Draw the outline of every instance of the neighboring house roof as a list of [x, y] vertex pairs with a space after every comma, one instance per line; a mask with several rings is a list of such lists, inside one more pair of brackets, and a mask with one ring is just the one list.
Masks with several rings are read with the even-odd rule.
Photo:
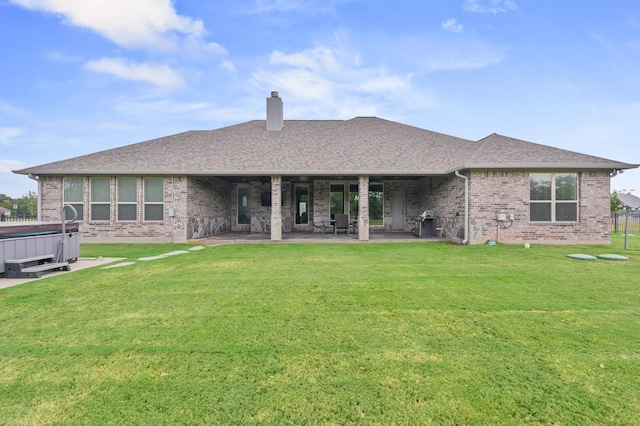
[[640, 209], [640, 198], [631, 194], [625, 193], [617, 193], [617, 197], [627, 208], [632, 209]]
[[437, 175], [470, 168], [563, 168], [612, 170], [634, 168], [638, 166], [549, 147], [502, 136], [495, 134], [476, 142], [374, 117], [358, 117], [350, 120], [285, 120], [282, 131], [266, 131], [266, 120], [255, 120], [215, 130], [191, 131], [56, 162], [15, 171], [20, 174], [49, 175], [75, 175], [118, 174], [149, 175], [158, 174], [231, 176], [280, 174], [285, 175], [403, 175]]

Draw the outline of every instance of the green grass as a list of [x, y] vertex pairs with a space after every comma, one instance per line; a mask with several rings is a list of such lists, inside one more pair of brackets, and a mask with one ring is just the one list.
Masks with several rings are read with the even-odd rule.
[[[640, 235], [630, 238], [630, 250], [622, 251], [622, 237], [616, 234], [612, 246], [549, 246], [483, 245], [466, 247], [435, 243], [343, 244], [258, 244], [221, 246], [114, 269], [89, 269], [0, 290], [0, 423], [16, 425], [49, 424], [522, 424], [638, 424], [640, 420]], [[189, 247], [172, 245], [82, 245], [82, 256], [126, 257], [132, 260]], [[569, 260], [569, 253], [628, 255], [629, 262]]]

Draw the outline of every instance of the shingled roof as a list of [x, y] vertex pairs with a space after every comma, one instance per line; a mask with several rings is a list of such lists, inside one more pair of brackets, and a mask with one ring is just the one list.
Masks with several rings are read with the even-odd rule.
[[47, 175], [207, 175], [224, 176], [281, 174], [286, 175], [404, 175], [408, 176], [449, 174], [456, 170], [475, 168], [497, 169], [516, 168], [626, 169], [638, 166], [559, 149], [494, 134], [476, 142], [374, 117], [359, 117], [349, 120], [285, 120], [281, 131], [266, 131], [266, 120], [256, 120], [214, 130], [190, 131], [69, 159], [15, 171], [20, 174]]

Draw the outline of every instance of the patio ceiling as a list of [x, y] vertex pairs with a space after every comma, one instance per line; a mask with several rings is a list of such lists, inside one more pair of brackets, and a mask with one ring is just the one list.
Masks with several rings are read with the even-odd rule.
[[[283, 182], [306, 183], [311, 183], [315, 181], [358, 181], [359, 175], [314, 175], [310, 176], [298, 175], [283, 175], [282, 178]], [[237, 184], [260, 181], [264, 183], [270, 183], [271, 179], [271, 175], [267, 174], [266, 175], [226, 176], [215, 176], [215, 177], [227, 182]], [[373, 183], [378, 183], [386, 181], [401, 180], [417, 180], [429, 175], [420, 176], [410, 175], [395, 175], [393, 176], [370, 176], [369, 181]]]

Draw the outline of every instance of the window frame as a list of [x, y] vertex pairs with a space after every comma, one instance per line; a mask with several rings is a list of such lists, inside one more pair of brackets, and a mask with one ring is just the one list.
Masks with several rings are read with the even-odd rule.
[[[369, 182], [369, 221], [370, 225], [384, 225], [384, 184], [383, 182], [377, 183]], [[375, 203], [381, 209], [379, 218], [375, 218], [372, 213], [372, 207]], [[372, 203], [372, 200], [379, 198], [379, 201]], [[379, 197], [373, 194], [380, 194]], [[379, 190], [376, 189], [379, 187]], [[375, 188], [376, 190], [372, 189]]]
[[[295, 216], [295, 221], [294, 221], [296, 225], [309, 225], [310, 195], [310, 186], [307, 184], [295, 184], [294, 187]], [[302, 207], [304, 204], [304, 212]], [[305, 199], [301, 199], [304, 197]]]
[[[164, 202], [165, 198], [164, 193], [164, 178], [160, 177], [143, 177], [143, 221], [148, 222], [160, 222], [164, 221]], [[161, 200], [149, 200], [151, 194], [149, 184], [154, 181], [159, 181], [161, 186]], [[160, 206], [160, 218], [151, 218], [152, 208]]]
[[[579, 220], [579, 174], [576, 172], [557, 172], [551, 173], [543, 172], [529, 173], [529, 221], [537, 223], [577, 223]], [[550, 180], [550, 190], [549, 199], [532, 199], [532, 193], [531, 186], [533, 175], [545, 176], [549, 176]], [[558, 199], [558, 176], [573, 175], [575, 183], [574, 194], [574, 199]], [[557, 220], [559, 206], [567, 206], [570, 205], [575, 206], [575, 220]], [[537, 220], [533, 219], [532, 210], [535, 206], [540, 206], [542, 205], [548, 205], [550, 210], [549, 215], [549, 220]]]
[[[135, 177], [127, 177], [123, 176], [116, 179], [116, 205], [116, 213], [117, 221], [127, 221], [129, 222], [138, 220], [138, 179]], [[125, 195], [131, 195], [129, 194], [123, 194], [123, 189], [126, 189], [120, 184], [125, 182], [125, 181], [129, 182], [133, 181], [133, 201], [129, 200], [124, 201], [120, 198]], [[121, 212], [121, 208], [126, 206], [133, 206], [134, 210], [133, 214], [133, 218], [122, 218]]]
[[[109, 222], [111, 219], [111, 177], [90, 177], [90, 220], [93, 222]], [[94, 187], [94, 184], [99, 182], [106, 182], [106, 199], [95, 199], [98, 195], [99, 189], [104, 190], [105, 188]], [[106, 212], [106, 218], [97, 216], [99, 214], [103, 214]], [[100, 210], [99, 207], [103, 207]], [[106, 211], [104, 209], [106, 206]]]
[[[70, 205], [74, 207], [77, 213], [76, 221], [84, 221], [84, 187], [85, 181], [84, 177], [64, 177], [63, 182], [63, 205]], [[69, 196], [72, 194], [68, 191], [70, 181], [78, 181], [79, 185], [79, 191], [80, 199], [75, 199], [69, 200]], [[65, 220], [72, 220], [71, 211], [65, 209]]]
[[[334, 220], [336, 214], [343, 214], [349, 211], [348, 196], [347, 189], [345, 189], [346, 182], [342, 181], [335, 182], [330, 182], [329, 187], [329, 207], [330, 219]], [[341, 197], [334, 196], [333, 194], [342, 194]]]
[[[236, 212], [235, 219], [237, 225], [251, 225], [252, 211], [252, 204], [251, 200], [252, 196], [252, 186], [249, 184], [238, 184], [237, 188], [236, 207]], [[247, 213], [248, 222], [246, 223], [240, 221], [240, 215]], [[242, 206], [243, 208], [241, 212], [241, 198], [242, 196], [246, 197], [246, 205]]]

